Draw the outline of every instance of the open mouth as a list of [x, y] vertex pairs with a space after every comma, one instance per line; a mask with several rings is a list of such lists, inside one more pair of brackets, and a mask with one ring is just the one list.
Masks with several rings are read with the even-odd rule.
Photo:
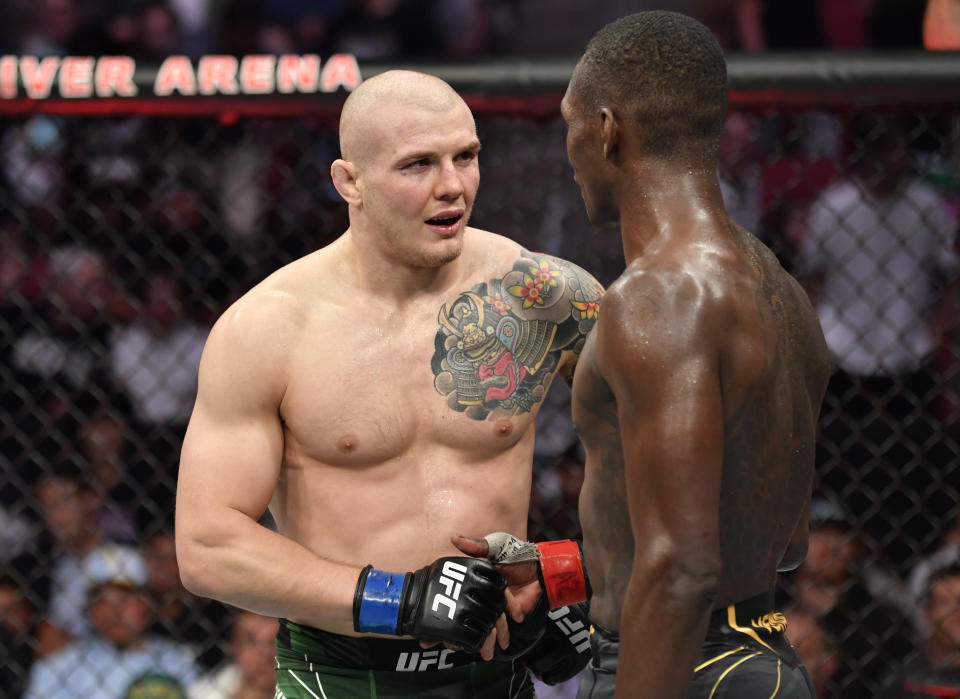
[[434, 226], [449, 227], [454, 225], [459, 222], [462, 217], [462, 214], [458, 214], [454, 216], [444, 217], [437, 217], [429, 219], [425, 222], [429, 225]]

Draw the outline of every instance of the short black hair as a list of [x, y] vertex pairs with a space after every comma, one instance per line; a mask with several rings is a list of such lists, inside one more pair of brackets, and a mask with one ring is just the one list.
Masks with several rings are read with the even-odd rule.
[[664, 11], [648, 11], [628, 15], [605, 26], [589, 41], [579, 65], [574, 88], [590, 108], [618, 105], [626, 111], [626, 116], [635, 122], [650, 154], [665, 156], [690, 146], [707, 148], [706, 158], [715, 158], [727, 106], [727, 73], [723, 51], [711, 31], [697, 20], [679, 13]]

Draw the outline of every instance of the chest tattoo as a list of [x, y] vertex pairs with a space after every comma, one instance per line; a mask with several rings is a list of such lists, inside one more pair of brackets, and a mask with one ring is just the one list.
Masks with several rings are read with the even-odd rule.
[[446, 397], [451, 408], [477, 420], [484, 420], [495, 411], [497, 416], [531, 411], [544, 397], [564, 351], [581, 352], [586, 334], [597, 320], [602, 288], [595, 280], [575, 265], [553, 257], [524, 251], [511, 270], [501, 277], [480, 283], [462, 293], [448, 306], [444, 303], [438, 314], [438, 328], [431, 365], [437, 391]]

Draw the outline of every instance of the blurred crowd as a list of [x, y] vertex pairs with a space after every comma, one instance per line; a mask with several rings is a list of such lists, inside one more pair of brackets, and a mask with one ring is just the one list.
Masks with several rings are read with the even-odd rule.
[[960, 9], [953, 0], [794, 0], [788, 3], [771, 0], [435, 0], [83, 0], [6, 0], [0, 8], [0, 54], [130, 55], [150, 63], [172, 54], [214, 54], [353, 53], [362, 61], [421, 59], [463, 60], [504, 55], [577, 55], [588, 38], [606, 22], [630, 12], [648, 9], [669, 9], [693, 15], [711, 27], [727, 51], [752, 51], [822, 49], [923, 48], [926, 16], [927, 45], [944, 49], [960, 37]]
[[[319, 120], [240, 119], [230, 123], [175, 117], [82, 117], [30, 115], [0, 119], [0, 570], [0, 697], [271, 697], [274, 621], [191, 596], [180, 585], [173, 545], [172, 518], [179, 446], [194, 399], [200, 352], [212, 322], [232, 300], [276, 267], [329, 242], [346, 228], [346, 211], [329, 184], [328, 167], [337, 154], [336, 125]], [[721, 184], [731, 217], [764, 240], [810, 292], [830, 346], [834, 370], [821, 418], [810, 551], [800, 570], [783, 576], [780, 593], [790, 636], [814, 676], [820, 698], [957, 696], [960, 691], [960, 166], [960, 119], [955, 109], [933, 106], [910, 110], [732, 110], [721, 143]], [[609, 19], [638, 9], [671, 8], [697, 15], [715, 29], [729, 51], [923, 47], [925, 15], [939, 0], [728, 1], [404, 0], [6, 0], [0, 7], [0, 54], [129, 54], [149, 60], [172, 54], [350, 52], [365, 60], [476, 59], [506, 55], [576, 55], [591, 33]], [[516, 239], [530, 249], [563, 255], [610, 283], [623, 266], [617, 230], [591, 228], [565, 159], [563, 121], [479, 114], [482, 184], [472, 222]], [[575, 536], [583, 457], [570, 424], [567, 388], [559, 381], [546, 398], [538, 427], [529, 537], [535, 539]]]

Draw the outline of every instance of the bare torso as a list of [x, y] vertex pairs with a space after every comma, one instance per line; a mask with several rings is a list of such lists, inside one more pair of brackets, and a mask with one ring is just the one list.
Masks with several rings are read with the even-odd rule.
[[[788, 558], [791, 541], [808, 500], [813, 467], [816, 418], [829, 366], [819, 324], [805, 294], [765, 247], [738, 227], [728, 236], [704, 236], [698, 247], [666, 247], [659, 256], [641, 261], [649, 269], [672, 267], [697, 284], [699, 308], [690, 310], [691, 323], [712, 323], [705, 333], [708, 352], [716, 354], [716, 379], [722, 404], [722, 467], [717, 528], [722, 573], [714, 605], [720, 608], [771, 588], [778, 568]], [[574, 387], [574, 421], [587, 449], [586, 476], [579, 503], [588, 571], [593, 589], [591, 617], [604, 628], [619, 629], [626, 590], [633, 569], [635, 546], [628, 506], [623, 440], [618, 423], [618, 405], [598, 358], [612, 353], [643, 352], [643, 347], [602, 347], [602, 326], [610, 322], [629, 322], [629, 317], [614, 319], [604, 315], [588, 340], [578, 367]], [[644, 463], [633, 464], [637, 488], [644, 487]], [[664, 325], [687, 323], [688, 315], [684, 307]], [[610, 289], [611, 295], [632, 274], [630, 267]], [[672, 405], [652, 406], [670, 417]]]
[[[297, 320], [286, 347], [286, 382], [277, 411], [283, 427], [283, 461], [270, 509], [281, 533], [328, 560], [395, 571], [413, 570], [443, 555], [459, 555], [448, 539], [452, 534], [504, 530], [525, 536], [530, 492], [535, 418], [547, 386], [557, 373], [568, 372], [583, 343], [582, 327], [571, 315], [570, 299], [584, 286], [598, 296], [594, 281], [570, 264], [525, 252], [510, 240], [471, 229], [462, 258], [464, 272], [451, 288], [397, 304], [343, 284], [335, 244], [282, 269], [250, 293], [289, 295]], [[525, 306], [516, 283], [541, 260], [558, 273], [549, 304]], [[352, 633], [352, 628], [328, 628], [338, 633]]]

